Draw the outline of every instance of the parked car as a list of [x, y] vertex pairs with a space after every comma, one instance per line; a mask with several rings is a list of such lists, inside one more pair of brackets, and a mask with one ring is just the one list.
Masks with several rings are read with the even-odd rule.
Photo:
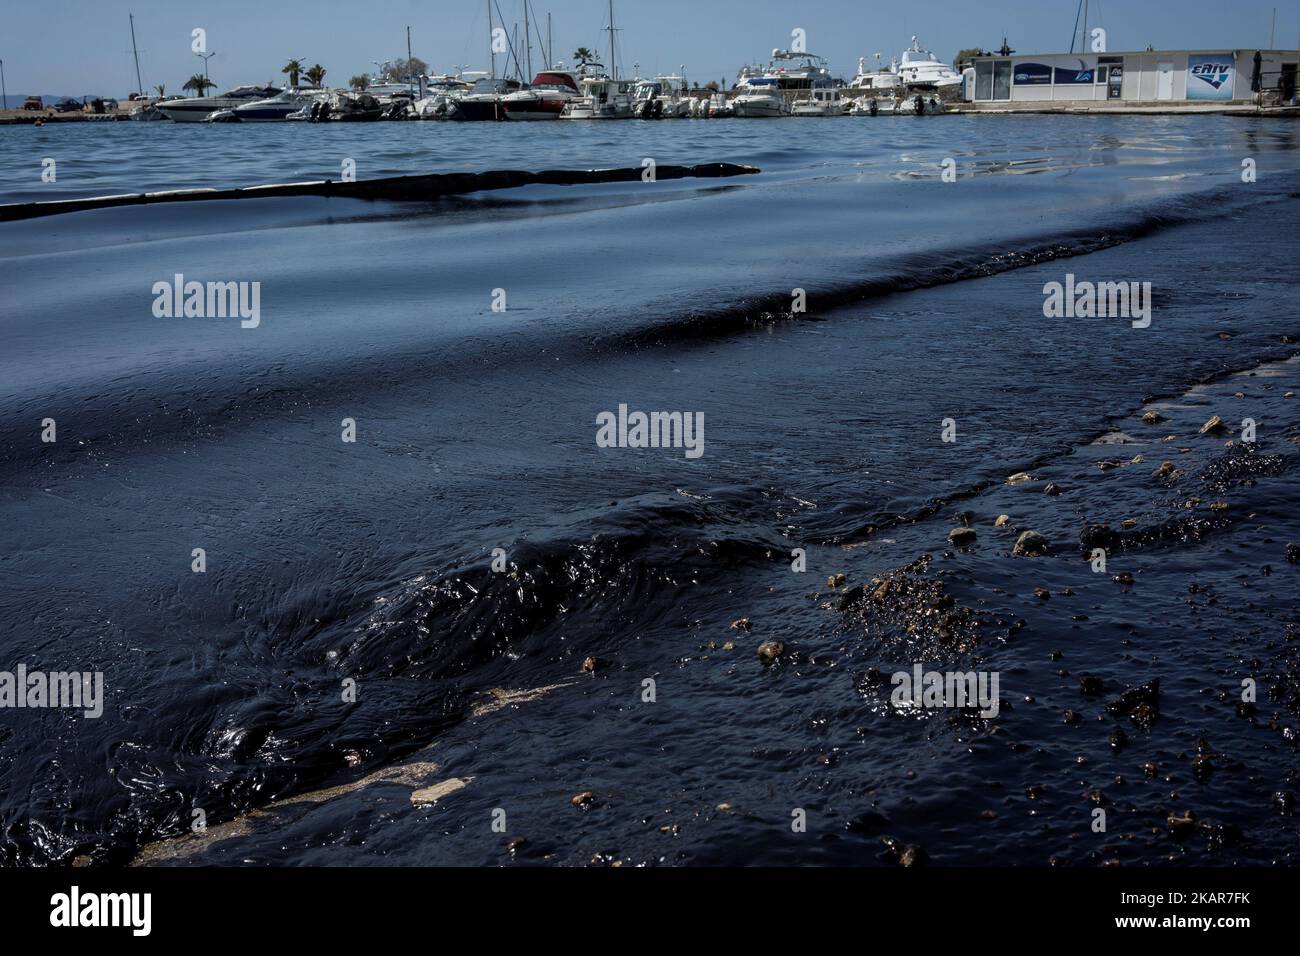
[[55, 104], [53, 108], [56, 111], [62, 113], [80, 111], [83, 109], [84, 104], [74, 99], [68, 98]]
[[27, 111], [36, 110], [40, 110], [44, 108], [41, 96], [28, 96], [25, 101], [22, 108]]

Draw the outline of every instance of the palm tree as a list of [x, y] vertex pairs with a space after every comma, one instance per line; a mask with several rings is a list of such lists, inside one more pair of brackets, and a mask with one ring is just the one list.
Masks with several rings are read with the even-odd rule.
[[578, 48], [573, 54], [573, 59], [578, 62], [580, 70], [595, 60], [595, 54], [589, 49], [584, 46]]
[[165, 84], [157, 84], [154, 88], [157, 92], [158, 98], [162, 99], [165, 95]]
[[193, 90], [196, 96], [202, 97], [207, 89], [217, 85], [201, 74], [194, 74], [181, 88], [185, 90]]
[[363, 74], [351, 77], [349, 84], [354, 89], [363, 92], [369, 88], [370, 80], [369, 74]]
[[323, 86], [323, 80], [326, 74], [326, 69], [319, 64], [315, 64], [303, 73], [308, 81], [318, 87]]
[[288, 75], [290, 79], [290, 86], [296, 88], [299, 84], [299, 74], [303, 71], [303, 67], [298, 59], [292, 59], [282, 68], [281, 72]]

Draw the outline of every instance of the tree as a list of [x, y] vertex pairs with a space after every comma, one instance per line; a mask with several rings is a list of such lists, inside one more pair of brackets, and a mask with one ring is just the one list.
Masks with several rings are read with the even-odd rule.
[[574, 51], [572, 58], [578, 63], [580, 70], [584, 68], [589, 64], [595, 61], [595, 54], [589, 49], [583, 46]]
[[351, 88], [363, 92], [368, 89], [371, 82], [369, 75], [364, 73], [359, 75], [351, 77], [349, 83]]
[[217, 85], [201, 74], [194, 74], [188, 79], [181, 89], [188, 90], [193, 90], [196, 96], [202, 97], [207, 89]]
[[315, 64], [304, 72], [306, 79], [315, 86], [319, 87], [323, 85], [323, 80], [327, 72], [327, 70], [319, 64]]
[[154, 88], [157, 92], [159, 98], [165, 97], [165, 84], [157, 84]]
[[959, 51], [954, 60], [954, 67], [959, 73], [968, 65], [973, 57], [986, 55], [985, 51], [981, 48], [967, 48]]
[[304, 71], [299, 59], [291, 59], [280, 71], [290, 77], [290, 86], [296, 88], [299, 84], [299, 74]]
[[393, 80], [412, 80], [428, 72], [428, 63], [417, 57], [412, 57], [408, 59], [400, 57], [391, 61], [385, 61], [380, 68], [381, 76]]
[[[705, 85], [705, 89], [710, 91], [717, 92], [721, 89], [717, 81], [711, 81]], [[698, 89], [698, 82], [697, 84], [696, 84]]]

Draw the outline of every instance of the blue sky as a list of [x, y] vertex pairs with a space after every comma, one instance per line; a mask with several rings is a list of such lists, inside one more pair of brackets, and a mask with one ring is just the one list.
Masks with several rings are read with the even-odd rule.
[[[292, 56], [327, 67], [327, 82], [343, 84], [354, 74], [374, 70], [372, 62], [405, 55], [405, 26], [411, 25], [413, 52], [440, 73], [458, 65], [480, 70], [487, 66], [486, 3], [479, 0], [318, 0], [306, 4], [287, 0], [211, 0], [201, 3], [161, 0], [26, 0], [6, 4], [0, 34], [0, 52], [9, 93], [101, 94], [119, 96], [136, 88], [127, 13], [134, 13], [145, 88], [164, 82], [172, 93], [203, 64], [191, 51], [191, 29], [206, 29], [212, 79], [222, 87], [283, 79], [277, 70]], [[881, 52], [886, 61], [907, 45], [914, 32], [945, 61], [965, 46], [998, 47], [1004, 34], [1021, 53], [1068, 50], [1078, 0], [821, 0], [802, 4], [781, 0], [615, 0], [621, 68], [639, 63], [643, 72], [671, 72], [684, 65], [689, 79], [730, 81], [743, 63], [767, 58], [772, 48], [789, 46], [792, 29], [806, 30], [808, 49], [829, 58], [833, 72], [852, 77], [859, 57]], [[1300, 0], [1090, 0], [1093, 21], [1107, 28], [1110, 50], [1248, 47], [1267, 44], [1272, 10], [1277, 9], [1277, 46], [1294, 49], [1300, 41]], [[533, 8], [544, 23], [548, 10], [553, 17], [556, 54], [566, 60], [578, 45], [607, 49], [606, 0], [536, 0]], [[497, 0], [508, 22], [522, 19], [522, 0]]]

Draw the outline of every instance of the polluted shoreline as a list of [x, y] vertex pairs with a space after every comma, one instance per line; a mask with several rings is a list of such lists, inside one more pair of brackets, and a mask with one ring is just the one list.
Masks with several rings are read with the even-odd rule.
[[[967, 738], [974, 748], [1006, 750], [1024, 782], [971, 814], [967, 827], [996, 832], [1052, 807], [1083, 814], [1106, 835], [1093, 847], [1062, 839], [1005, 862], [1034, 866], [1119, 865], [1152, 858], [1220, 866], [1268, 862], [1267, 851], [1295, 834], [1295, 769], [1258, 763], [1270, 749], [1293, 749], [1300, 722], [1294, 673], [1300, 606], [1286, 596], [1300, 571], [1299, 524], [1261, 524], [1258, 502], [1300, 459], [1300, 421], [1294, 413], [1300, 358], [1292, 352], [1133, 408], [1103, 436], [906, 522], [913, 535], [932, 540], [930, 549], [882, 574], [862, 578], [852, 570], [858, 545], [843, 550], [842, 568], [805, 599], [833, 623], [830, 639], [781, 641], [771, 622], [743, 617], [678, 660], [678, 666], [707, 669], [719, 693], [735, 669], [765, 674], [773, 693], [788, 694], [810, 673], [834, 671], [868, 709], [887, 721], [921, 722], [927, 736]], [[136, 864], [258, 862], [272, 845], [285, 851], [283, 813], [297, 803], [303, 813], [333, 800], [374, 802], [401, 816], [441, 815], [479, 791], [500, 792], [492, 770], [493, 741], [553, 695], [598, 694], [600, 686], [634, 684], [637, 670], [613, 652], [549, 668], [558, 683], [533, 693], [491, 692], [452, 736], [472, 735], [477, 743], [468, 753], [446, 739], [425, 752], [428, 761], [367, 770], [353, 783], [279, 802], [196, 842], [191, 836], [145, 849]], [[1141, 594], [1179, 580], [1189, 615], [1211, 617], [1237, 594], [1200, 583], [1194, 568], [1161, 569], [1162, 554], [1185, 553], [1203, 565], [1232, 550], [1229, 541], [1243, 534], [1262, 537], [1259, 565], [1239, 575], [1241, 589], [1267, 588], [1269, 600], [1284, 610], [1292, 638], [1280, 642], [1242, 636], [1237, 669], [1217, 667], [1203, 686], [1189, 685], [1141, 651], [1153, 628], [1141, 611], [1114, 631], [1123, 653], [1110, 660], [1086, 634], [1089, 612], [1117, 595], [1141, 608]], [[568, 776], [570, 793], [551, 791], [544, 798], [569, 808], [575, 822], [563, 834], [541, 829], [504, 834], [477, 859], [463, 860], [426, 845], [419, 858], [428, 866], [476, 862], [607, 865], [710, 864], [707, 845], [656, 858], [629, 853], [599, 836], [602, 822], [623, 813], [627, 794], [591, 787], [580, 771]], [[855, 862], [886, 866], [961, 865], [884, 798], [816, 823]], [[913, 669], [1003, 674], [998, 712], [993, 720], [963, 709], [900, 708], [890, 700], [898, 675]], [[782, 827], [782, 821], [731, 796], [723, 784], [712, 789], [713, 804], [679, 807], [656, 821], [627, 821], [676, 840], [737, 818], [757, 829]], [[1089, 487], [1121, 484], [1115, 511], [1074, 513], [1070, 503]], [[1049, 754], [1033, 760], [1020, 737], [1025, 725], [1057, 724]], [[1248, 412], [1267, 436], [1244, 443], [1226, 421]], [[818, 757], [829, 774], [852, 754], [836, 747]], [[1004, 565], [1028, 567], [1017, 588], [1005, 588]], [[924, 779], [922, 767], [899, 768], [903, 780]], [[1234, 621], [1261, 620], [1253, 602]], [[1221, 791], [1230, 780], [1237, 796], [1225, 802]], [[1108, 552], [1100, 570], [1095, 549]], [[329, 866], [328, 852], [312, 859]]]
[[[711, 484], [680, 475], [660, 493], [604, 499], [500, 542], [508, 558], [456, 542], [353, 594], [307, 593], [250, 620], [228, 611], [243, 644], [291, 648], [290, 711], [234, 710], [192, 747], [230, 765], [216, 778], [222, 797], [149, 786], [127, 814], [60, 844], [26, 846], [55, 864], [80, 866], [244, 864], [594, 865], [965, 865], [973, 852], [1024, 866], [1150, 864], [1154, 859], [1212, 866], [1285, 859], [1295, 779], [1286, 758], [1270, 771], [1260, 755], [1289, 749], [1294, 720], [1287, 643], [1256, 632], [1293, 626], [1291, 545], [1300, 535], [1284, 502], [1295, 449], [1296, 329], [1283, 314], [1258, 330], [1218, 312], [1206, 316], [1163, 386], [1132, 385], [1118, 405], [1093, 404], [1031, 455], [1000, 450], [908, 502], [851, 511], [852, 493]], [[620, 755], [657, 749], [662, 718], [684, 742], [704, 728], [721, 737], [675, 766], [698, 774], [712, 750], [772, 767], [791, 794], [766, 803], [753, 788], [766, 774], [750, 768], [729, 783], [697, 779], [681, 791]], [[122, 431], [103, 418], [108, 437], [22, 461], [9, 478], [63, 498], [69, 483], [55, 471], [151, 467]], [[764, 335], [795, 355], [831, 333], [842, 344], [883, 328], [847, 300], [805, 322], [781, 322], [708, 341], [706, 348], [745, 347]], [[896, 708], [894, 675], [925, 674], [999, 676], [996, 707]], [[1037, 288], [1061, 266], [1051, 260], [868, 301], [872, 312], [923, 299], [929, 305]], [[1141, 242], [1195, 248], [1216, 223], [1193, 219], [1078, 258], [1130, 257]], [[373, 725], [350, 726], [330, 696], [349, 679], [384, 702]], [[148, 780], [144, 734], [129, 749], [113, 749], [119, 780]], [[1234, 602], [1243, 538], [1267, 598]], [[632, 353], [686, 371], [694, 340]], [[1286, 199], [1249, 208], [1257, 223], [1287, 218]], [[219, 571], [218, 588], [247, 605], [250, 584]], [[1239, 634], [1242, 659], [1222, 659], [1215, 631]], [[1152, 329], [1168, 328], [1178, 303], [1158, 299]], [[476, 825], [501, 808], [511, 821], [502, 833]], [[265, 759], [282, 740], [300, 749], [295, 760]], [[732, 696], [738, 692], [756, 718], [735, 721]], [[167, 457], [211, 452], [191, 437]], [[286, 667], [267, 658], [243, 686]], [[803, 833], [791, 830], [784, 804], [805, 812]], [[898, 772], [864, 771], [878, 751]], [[935, 812], [956, 844], [935, 840]], [[202, 809], [206, 834], [191, 831], [193, 811]], [[1255, 700], [1240, 699], [1245, 679], [1256, 680]], [[109, 675], [110, 715], [122, 687]], [[1213, 677], [1188, 682], [1213, 657]], [[1104, 570], [1092, 568], [1096, 547], [1107, 553]], [[973, 427], [958, 409], [959, 436]]]

